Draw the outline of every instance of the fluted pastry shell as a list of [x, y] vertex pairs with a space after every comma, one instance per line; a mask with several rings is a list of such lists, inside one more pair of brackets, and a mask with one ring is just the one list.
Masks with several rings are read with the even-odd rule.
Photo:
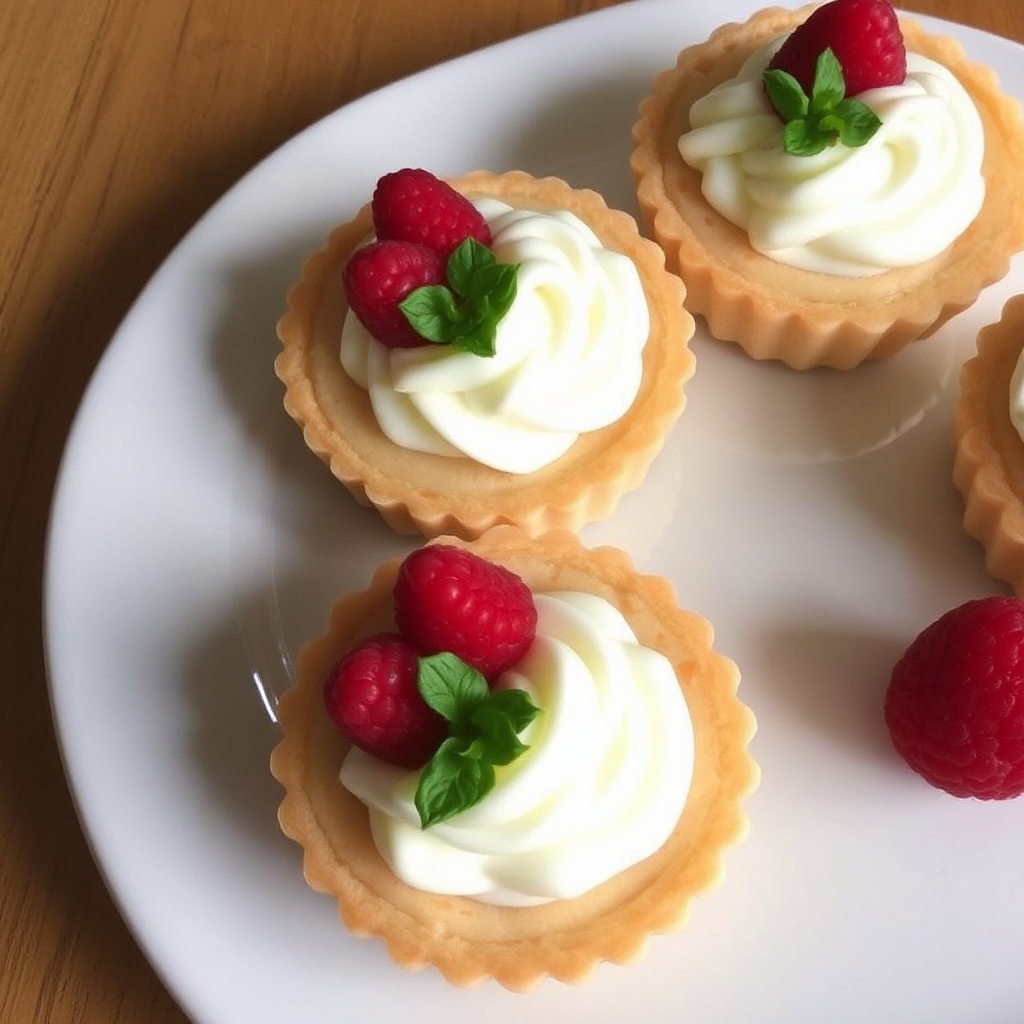
[[338, 774], [348, 746], [326, 717], [321, 682], [332, 663], [351, 643], [390, 624], [390, 596], [399, 560], [381, 565], [367, 590], [343, 598], [332, 608], [329, 632], [303, 647], [297, 662], [297, 685], [284, 696], [278, 711], [284, 737], [272, 754], [271, 769], [286, 790], [279, 814], [282, 830], [302, 845], [305, 877], [312, 888], [336, 896], [343, 921], [355, 935], [382, 939], [396, 964], [414, 971], [433, 964], [452, 984], [465, 988], [490, 977], [511, 990], [526, 990], [548, 975], [572, 984], [582, 981], [599, 961], [632, 962], [640, 956], [650, 935], [675, 929], [684, 922], [692, 898], [720, 882], [722, 850], [745, 837], [749, 825], [741, 802], [756, 786], [760, 774], [746, 747], [755, 732], [754, 716], [736, 697], [739, 673], [734, 663], [712, 649], [713, 631], [706, 619], [678, 608], [672, 585], [662, 578], [637, 574], [626, 554], [613, 548], [587, 549], [566, 530], [533, 539], [513, 527], [497, 527], [470, 544], [444, 537], [520, 574], [534, 591], [565, 589], [595, 593], [613, 602], [627, 618], [641, 643], [661, 650], [673, 663], [688, 705], [695, 732], [695, 773], [683, 814], [667, 843], [652, 856], [580, 897], [533, 907], [493, 907], [468, 898], [434, 895], [413, 889], [397, 878], [377, 852], [370, 835], [367, 809], [340, 785]]
[[986, 566], [991, 575], [1010, 584], [1018, 596], [1024, 597], [1024, 445], [1010, 417], [1010, 386], [1014, 370], [1024, 348], [1024, 295], [1018, 295], [1006, 302], [999, 320], [979, 331], [976, 354], [963, 365], [960, 375], [960, 393], [954, 412], [955, 455], [953, 477], [964, 499], [964, 528], [981, 543], [985, 551]]
[[744, 61], [757, 49], [802, 23], [815, 7], [811, 5], [795, 11], [774, 7], [759, 11], [746, 22], [722, 25], [703, 43], [682, 50], [675, 66], [658, 76], [651, 95], [642, 102], [634, 131], [632, 165], [640, 208], [653, 235], [665, 249], [668, 266], [682, 276], [688, 289], [688, 309], [704, 317], [714, 338], [737, 343], [755, 359], [778, 359], [798, 369], [820, 366], [848, 369], [866, 360], [890, 357], [914, 339], [927, 337], [952, 316], [972, 304], [983, 288], [1005, 276], [1012, 254], [1024, 246], [1024, 189], [1020, 188], [1020, 170], [1024, 163], [1024, 119], [1017, 101], [1001, 93], [993, 70], [968, 60], [958, 41], [927, 32], [914, 20], [900, 19], [907, 48], [947, 66], [956, 76], [977, 105], [985, 133], [984, 176], [987, 190], [982, 210], [966, 231], [940, 255], [913, 267], [895, 269], [876, 276], [851, 278], [806, 271], [774, 261], [751, 248], [746, 232], [732, 224], [709, 205], [701, 193], [701, 174], [684, 163], [676, 145], [688, 128], [691, 103], [736, 74]]
[[553, 528], [579, 529], [584, 523], [609, 516], [623, 494], [638, 486], [685, 404], [684, 384], [693, 373], [694, 359], [688, 345], [694, 329], [693, 319], [683, 307], [686, 291], [676, 276], [666, 272], [662, 250], [639, 234], [635, 221], [627, 213], [611, 210], [595, 191], [574, 189], [558, 178], [536, 179], [521, 171], [497, 175], [480, 170], [450, 182], [469, 198], [489, 196], [515, 206], [542, 211], [566, 209], [582, 218], [608, 247], [630, 257], [638, 268], [650, 311], [651, 327], [644, 354], [641, 388], [628, 412], [608, 427], [581, 435], [565, 455], [539, 471], [522, 475], [501, 472], [467, 458], [452, 458], [406, 450], [385, 437], [376, 423], [367, 394], [344, 373], [339, 356], [342, 326], [347, 310], [340, 273], [351, 252], [373, 232], [369, 205], [330, 234], [325, 248], [306, 262], [300, 282], [291, 289], [278, 331], [283, 347], [274, 368], [285, 385], [284, 407], [303, 429], [305, 441], [361, 503], [374, 506], [396, 532], [434, 536], [445, 532], [471, 539], [496, 523], [510, 523], [534, 534]]

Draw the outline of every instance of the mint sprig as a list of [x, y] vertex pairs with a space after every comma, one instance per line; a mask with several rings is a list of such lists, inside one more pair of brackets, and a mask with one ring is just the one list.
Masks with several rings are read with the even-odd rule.
[[491, 250], [474, 238], [468, 236], [452, 253], [446, 265], [446, 284], [426, 285], [412, 291], [398, 306], [418, 335], [431, 342], [451, 344], [457, 348], [481, 356], [494, 356], [497, 325], [513, 304], [516, 294], [518, 264], [499, 263]]
[[449, 734], [421, 771], [414, 799], [423, 829], [442, 822], [480, 802], [495, 785], [495, 767], [511, 763], [528, 749], [518, 736], [541, 712], [525, 690], [513, 689], [491, 691], [483, 675], [452, 653], [443, 652], [419, 658], [418, 688], [426, 703], [449, 722]]
[[826, 48], [817, 58], [811, 96], [807, 96], [803, 88], [794, 76], [781, 69], [766, 69], [763, 74], [763, 81], [769, 100], [784, 122], [783, 147], [790, 155], [811, 156], [838, 142], [844, 146], [855, 148], [863, 145], [880, 129], [881, 121], [871, 108], [858, 99], [845, 97], [845, 82], [841, 66], [831, 48]]

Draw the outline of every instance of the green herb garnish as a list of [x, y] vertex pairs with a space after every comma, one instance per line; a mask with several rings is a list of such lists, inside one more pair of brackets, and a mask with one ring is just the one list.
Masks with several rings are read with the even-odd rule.
[[845, 81], [840, 63], [831, 49], [827, 48], [817, 57], [814, 81], [810, 99], [795, 77], [780, 69], [766, 69], [763, 75], [764, 86], [770, 101], [784, 121], [783, 145], [786, 152], [801, 156], [811, 156], [838, 142], [847, 147], [855, 148], [864, 145], [879, 129], [881, 121], [871, 108], [858, 99], [845, 97]]
[[447, 285], [426, 285], [412, 291], [398, 306], [417, 333], [430, 342], [449, 343], [462, 350], [481, 356], [494, 356], [497, 324], [511, 307], [516, 295], [518, 264], [498, 263], [491, 249], [469, 236], [450, 255], [446, 268]]
[[518, 736], [541, 712], [527, 693], [519, 689], [491, 690], [482, 674], [451, 653], [444, 652], [419, 659], [418, 688], [426, 703], [449, 722], [449, 734], [422, 770], [415, 795], [415, 803], [423, 829], [441, 822], [475, 805], [494, 787], [495, 767], [511, 763], [528, 749]]

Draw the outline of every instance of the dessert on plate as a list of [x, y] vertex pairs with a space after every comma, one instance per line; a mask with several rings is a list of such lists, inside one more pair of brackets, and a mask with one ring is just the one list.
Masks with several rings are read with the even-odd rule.
[[432, 965], [460, 988], [491, 978], [513, 990], [527, 990], [547, 975], [571, 983], [581, 982], [599, 961], [634, 962], [651, 936], [681, 926], [692, 898], [719, 882], [723, 850], [747, 834], [742, 801], [757, 785], [758, 770], [747, 749], [756, 727], [751, 711], [737, 699], [738, 669], [714, 648], [709, 622], [678, 607], [672, 586], [662, 578], [638, 574], [623, 551], [585, 547], [567, 530], [534, 538], [511, 526], [498, 526], [470, 543], [446, 536], [378, 568], [368, 588], [337, 601], [326, 634], [304, 645], [297, 663], [297, 681], [278, 707], [283, 734], [270, 766], [286, 792], [278, 814], [283, 831], [302, 846], [305, 877], [312, 887], [336, 897], [342, 919], [355, 935], [382, 939], [395, 963], [412, 971]]
[[1006, 275], [1011, 255], [1024, 246], [1024, 191], [1019, 186], [1019, 169], [1024, 163], [1024, 124], [1019, 103], [1002, 93], [992, 70], [969, 60], [958, 43], [897, 15], [885, 0], [835, 0], [819, 7], [761, 9], [746, 22], [722, 25], [705, 42], [683, 49], [675, 67], [660, 74], [634, 125], [633, 170], [642, 214], [687, 287], [689, 310], [704, 317], [714, 337], [736, 343], [754, 358], [781, 360], [793, 367], [852, 368], [867, 358], [887, 358], [974, 302], [982, 288]]
[[611, 513], [622, 494], [638, 486], [685, 403], [684, 385], [695, 366], [688, 344], [694, 328], [680, 280], [665, 269], [662, 250], [640, 235], [631, 216], [610, 209], [596, 192], [572, 188], [560, 179], [477, 171], [446, 184], [423, 170], [406, 168], [380, 178], [371, 203], [331, 233], [325, 248], [308, 260], [277, 329], [283, 348], [276, 361], [287, 411], [301, 425], [306, 442], [361, 503], [374, 506], [397, 532], [475, 536], [496, 523], [509, 523], [535, 534], [551, 528], [573, 529]]
[[1024, 294], [1008, 299], [997, 322], [987, 325], [979, 332], [976, 354], [963, 365], [960, 375], [960, 394], [954, 411], [955, 452], [953, 478], [964, 499], [964, 527], [984, 547], [987, 570], [995, 577], [1010, 584], [1018, 595], [1024, 597], [1024, 353]]

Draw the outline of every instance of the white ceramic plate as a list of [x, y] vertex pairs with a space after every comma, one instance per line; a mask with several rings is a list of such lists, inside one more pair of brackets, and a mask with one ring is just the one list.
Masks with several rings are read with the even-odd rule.
[[[633, 210], [628, 163], [630, 123], [656, 72], [723, 20], [744, 20], [755, 0], [706, 4], [642, 0], [516, 40], [399, 83], [329, 116], [258, 166], [198, 223], [141, 295], [97, 370], [69, 441], [55, 502], [47, 568], [47, 646], [54, 712], [71, 785], [90, 842], [120, 909], [167, 985], [197, 1024], [420, 1020], [516, 1022], [563, 1020], [783, 1024], [1019, 1022], [1024, 1011], [1024, 874], [1024, 805], [961, 802], [929, 788], [891, 753], [880, 712], [889, 667], [919, 629], [951, 605], [999, 589], [984, 574], [979, 549], [963, 535], [950, 475], [950, 419], [957, 367], [1020, 278], [1022, 267], [934, 338], [891, 362], [850, 373], [792, 374], [699, 338], [690, 406], [642, 488], [584, 538], [627, 548], [641, 568], [674, 578], [683, 601], [716, 623], [719, 647], [742, 665], [745, 696], [761, 720], [755, 747], [764, 783], [750, 803], [751, 839], [727, 855], [727, 884], [698, 903], [684, 932], [652, 941], [644, 962], [628, 969], [604, 965], [581, 989], [546, 983], [524, 998], [487, 985], [467, 993], [451, 989], [433, 972], [407, 976], [390, 965], [381, 944], [352, 940], [337, 922], [334, 902], [304, 887], [298, 850], [276, 831], [277, 788], [266, 767], [276, 732], [257, 695], [284, 687], [298, 643], [321, 630], [332, 598], [364, 583], [380, 558], [410, 547], [355, 504], [304, 446], [280, 405], [274, 325], [302, 257], [365, 199], [379, 174], [410, 162], [452, 175], [479, 165], [561, 175]], [[978, 32], [944, 24], [1017, 95], [1024, 96], [1022, 48]]]

